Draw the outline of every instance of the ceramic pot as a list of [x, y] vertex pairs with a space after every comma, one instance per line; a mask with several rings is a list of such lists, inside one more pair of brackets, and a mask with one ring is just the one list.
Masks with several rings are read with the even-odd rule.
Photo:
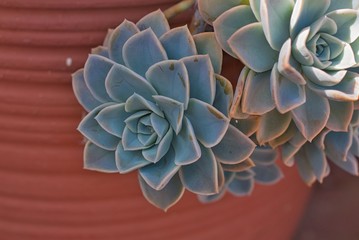
[[[135, 173], [126, 175], [112, 174], [104, 174], [83, 170], [82, 161], [83, 141], [76, 129], [82, 115], [82, 110], [73, 95], [71, 84], [71, 73], [83, 65], [91, 48], [100, 45], [108, 28], [117, 26], [124, 18], [134, 21], [149, 12], [160, 8], [164, 9], [177, 1], [171, 0], [63, 0], [59, 1], [39, 0], [0, 0], [0, 177], [0, 238], [8, 240], [46, 239], [60, 240], [155, 239], [257, 239], [269, 239], [284, 240], [289, 239], [300, 217], [310, 189], [303, 185], [294, 169], [285, 169], [286, 178], [275, 186], [257, 186], [253, 195], [245, 198], [237, 198], [227, 195], [222, 201], [207, 205], [200, 204], [193, 194], [187, 193], [177, 205], [165, 213], [146, 202], [140, 191]], [[233, 69], [227, 68], [226, 73], [238, 72], [238, 65], [233, 64]], [[184, 23], [184, 18], [180, 17], [175, 24]], [[230, 77], [235, 80], [236, 75]]]

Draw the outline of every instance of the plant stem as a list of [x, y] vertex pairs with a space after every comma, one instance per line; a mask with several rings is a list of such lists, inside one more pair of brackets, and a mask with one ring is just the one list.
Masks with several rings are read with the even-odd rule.
[[196, 0], [184, 0], [180, 2], [169, 8], [164, 11], [164, 13], [167, 19], [169, 19], [187, 10], [193, 6], [195, 4]]

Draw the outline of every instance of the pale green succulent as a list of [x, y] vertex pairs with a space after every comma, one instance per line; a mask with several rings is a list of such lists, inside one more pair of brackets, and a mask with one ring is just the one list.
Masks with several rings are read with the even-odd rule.
[[109, 32], [103, 46], [96, 48], [88, 58], [84, 68], [73, 74], [73, 86], [76, 97], [82, 106], [89, 112], [80, 124], [78, 129], [88, 140], [84, 152], [84, 165], [86, 169], [112, 173], [116, 172], [125, 173], [135, 170], [139, 171], [139, 180], [143, 194], [152, 204], [166, 210], [180, 199], [185, 189], [197, 194], [208, 195], [218, 193], [224, 183], [224, 167], [229, 164], [234, 166], [245, 163], [249, 155], [253, 152], [255, 145], [249, 138], [234, 127], [229, 125], [229, 110], [233, 95], [233, 90], [229, 81], [220, 75], [222, 60], [222, 52], [213, 33], [203, 33], [192, 36], [186, 26], [170, 29], [168, 22], [161, 11], [156, 11], [147, 15], [135, 24], [126, 20], [115, 29]]
[[256, 147], [256, 148], [250, 157], [251, 161], [255, 164], [255, 166], [247, 169], [241, 169], [241, 171], [224, 171], [225, 183], [220, 190], [218, 194], [210, 195], [199, 195], [198, 197], [201, 202], [213, 202], [221, 199], [227, 191], [236, 196], [242, 197], [243, 196], [249, 196], [254, 189], [256, 183], [262, 185], [271, 185], [277, 183], [283, 176], [283, 175], [280, 169], [276, 164], [276, 160], [278, 159], [278, 151], [271, 148], [262, 146], [263, 147]]
[[[199, 6], [202, 16], [213, 26], [217, 39], [224, 50], [234, 57], [239, 59], [246, 65], [239, 78], [231, 114], [235, 118], [247, 118], [254, 115], [261, 116], [258, 127], [257, 139], [260, 144], [275, 142], [270, 145], [275, 145], [279, 142], [283, 142], [284, 134], [293, 121], [296, 126], [295, 130], [300, 132], [306, 140], [311, 141], [325, 128], [335, 131], [347, 131], [352, 109], [352, 102], [357, 100], [359, 96], [359, 75], [349, 69], [359, 65], [359, 2], [355, 0], [250, 0], [248, 6], [246, 1], [235, 0], [199, 0]], [[345, 123], [338, 121], [337, 115], [345, 114]]]

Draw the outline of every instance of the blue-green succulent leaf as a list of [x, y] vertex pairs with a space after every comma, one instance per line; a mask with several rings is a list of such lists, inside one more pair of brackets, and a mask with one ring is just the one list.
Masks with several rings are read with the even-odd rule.
[[237, 196], [247, 196], [251, 194], [254, 188], [254, 179], [250, 179], [244, 180], [235, 178], [229, 183], [228, 187], [228, 191], [234, 195]]
[[151, 28], [158, 38], [159, 38], [164, 34], [170, 30], [170, 27], [168, 22], [164, 14], [161, 10], [157, 10], [157, 11], [152, 12], [143, 17], [138, 21], [136, 25], [140, 30], [144, 30], [148, 28]]
[[289, 143], [284, 143], [286, 144], [281, 145], [281, 156], [282, 160], [285, 165], [290, 167], [294, 165], [294, 158], [293, 158], [298, 151], [299, 151], [301, 147], [295, 146]]
[[347, 156], [351, 146], [353, 142], [353, 133], [354, 132], [351, 131], [347, 132], [329, 132], [326, 136], [324, 141], [325, 147], [325, 152], [328, 158], [334, 161], [338, 162], [347, 160]]
[[78, 127], [78, 130], [88, 139], [93, 143], [106, 150], [115, 150], [120, 140], [119, 138], [111, 134], [103, 129], [96, 120], [95, 118], [101, 110], [113, 104], [114, 103], [105, 103], [92, 110], [91, 112], [87, 114], [85, 118], [83, 118]]
[[284, 43], [290, 35], [289, 30], [289, 25], [292, 11], [294, 4], [294, 0], [262, 0], [260, 6], [260, 11], [261, 21], [263, 28], [264, 33], [269, 44], [273, 49], [279, 51]]
[[308, 143], [306, 144], [305, 144], [301, 151], [302, 151], [302, 157], [306, 157], [309, 164], [316, 178], [319, 182], [322, 182], [324, 178], [327, 174], [326, 175], [327, 165], [328, 165], [324, 151], [321, 149], [315, 144], [312, 144]]
[[[127, 128], [129, 128], [132, 132], [136, 133], [136, 132], [144, 134], [150, 134], [151, 130], [147, 127], [150, 126], [150, 116], [151, 112], [148, 110], [141, 110], [143, 111], [138, 111], [134, 113], [130, 113], [130, 116], [125, 119], [125, 123]], [[139, 126], [142, 126], [140, 130], [139, 132]], [[146, 123], [144, 123], [144, 122], [146, 118]], [[141, 123], [143, 124], [139, 124], [139, 122]]]
[[91, 170], [108, 173], [113, 173], [118, 172], [115, 161], [115, 152], [113, 151], [108, 151], [90, 142], [87, 142], [84, 149], [84, 168], [90, 170]]
[[109, 58], [116, 62], [123, 65], [125, 64], [122, 53], [123, 53], [123, 47], [127, 40], [134, 35], [140, 32], [140, 31], [135, 24], [127, 20], [124, 20], [118, 27], [113, 30], [108, 40], [109, 50]]
[[353, 102], [347, 102], [329, 101], [330, 109], [330, 114], [326, 127], [333, 131], [344, 131], [344, 132], [348, 131], [348, 128], [352, 118], [354, 109], [354, 105]]
[[154, 64], [167, 59], [167, 55], [165, 51], [160, 42], [153, 31], [149, 28], [140, 32], [129, 38], [129, 40], [124, 44], [123, 49], [123, 58], [126, 65], [129, 68], [142, 76], [144, 76], [150, 66], [154, 65]]
[[150, 116], [152, 130], [153, 129], [157, 135], [159, 139], [162, 139], [165, 135], [167, 132], [169, 128], [169, 124], [167, 120], [166, 119], [161, 117], [154, 113], [153, 112]]
[[[147, 116], [142, 115], [145, 117], [141, 117], [139, 120], [143, 125], [147, 126], [151, 126], [151, 118], [148, 114]], [[135, 113], [132, 115], [137, 115], [138, 118], [140, 116], [136, 114], [142, 114], [140, 115], [144, 114], [142, 112], [142, 111], [139, 111]], [[129, 123], [126, 118], [127, 127]], [[148, 111], [144, 111], [143, 112], [147, 112]], [[133, 131], [136, 132], [136, 130]], [[132, 119], [132, 116], [131, 117]]]
[[157, 140], [158, 142], [158, 137], [156, 133], [148, 134], [144, 134], [138, 133], [137, 135], [138, 139], [144, 146], [149, 147], [153, 146], [153, 143], [154, 145]]
[[269, 71], [262, 73], [255, 73], [254, 71], [250, 71], [247, 77], [243, 93], [242, 100], [242, 109], [244, 113], [255, 115], [261, 115], [270, 111], [275, 108], [275, 104], [271, 95], [270, 84], [270, 80], [271, 72]]
[[278, 52], [272, 49], [269, 44], [265, 37], [261, 23], [253, 23], [245, 26], [238, 30], [229, 38], [228, 42], [232, 50], [241, 61], [247, 66], [253, 70], [257, 72], [264, 72], [272, 69], [273, 65], [275, 64], [278, 59]]
[[152, 148], [144, 149], [142, 152], [142, 153], [145, 158], [146, 159], [151, 162], [156, 163], [161, 160], [163, 156], [165, 156], [169, 150], [171, 146], [171, 144], [173, 137], [173, 130], [171, 129], [169, 129], [165, 135], [158, 144], [151, 147]]
[[352, 9], [341, 9], [333, 12], [327, 14], [327, 15], [330, 19], [334, 20], [337, 26], [338, 31], [334, 34], [334, 36], [348, 43], [351, 43], [355, 41], [359, 36], [359, 31], [358, 31], [354, 29], [359, 29], [359, 11]]
[[297, 168], [300, 176], [306, 184], [310, 186], [316, 181], [316, 177], [309, 162], [307, 158], [308, 156], [305, 155], [305, 151], [302, 149], [300, 149], [297, 153], [295, 157], [295, 163], [297, 164]]
[[216, 87], [216, 81], [213, 67], [210, 59], [208, 55], [197, 55], [195, 56], [187, 57], [180, 60], [185, 64], [188, 74], [190, 86], [190, 98], [195, 98], [210, 104], [214, 103], [213, 102], [215, 97]]
[[105, 84], [105, 80], [111, 68], [115, 63], [109, 59], [101, 56], [97, 55], [90, 54], [85, 64], [84, 69], [84, 77], [86, 84], [93, 96], [97, 99], [102, 102], [107, 102], [114, 101], [110, 97], [106, 91]]
[[181, 131], [173, 138], [172, 145], [174, 149], [175, 153], [175, 160], [174, 160], [177, 165], [187, 165], [192, 163], [196, 161], [200, 158], [201, 154], [201, 150], [192, 126], [189, 120], [185, 117], [183, 120]]
[[125, 105], [126, 104], [122, 103], [120, 104], [116, 104], [108, 106], [101, 110], [95, 118], [101, 127], [107, 131], [108, 132], [116, 136], [121, 138], [124, 129], [126, 125], [125, 121], [131, 114], [125, 111]]
[[239, 29], [247, 25], [248, 24], [256, 22], [256, 19], [251, 10], [249, 6], [245, 5], [241, 5], [232, 8], [227, 11], [221, 15], [213, 22], [214, 30], [217, 39], [223, 50], [234, 57], [236, 57], [235, 53], [232, 50], [228, 43], [228, 39]]
[[166, 61], [160, 62], [150, 67], [146, 74], [148, 80], [157, 91], [159, 95], [171, 98], [183, 104], [186, 110], [188, 104], [189, 98], [189, 80], [186, 68], [184, 64], [180, 61], [174, 60], [168, 60]]
[[318, 135], [325, 126], [328, 120], [330, 113], [330, 108], [329, 103], [327, 99], [318, 95], [309, 89], [307, 87], [306, 92], [306, 102], [292, 111], [292, 116], [295, 123], [298, 128], [303, 135], [307, 140], [312, 141], [314, 137]]
[[138, 134], [133, 132], [127, 127], [125, 127], [125, 128], [122, 135], [122, 144], [125, 151], [135, 151], [143, 149], [147, 147], [138, 139]]
[[107, 58], [111, 58], [109, 56], [109, 49], [107, 47], [101, 46], [96, 47], [91, 49], [91, 54], [99, 55]]
[[172, 178], [162, 190], [158, 191], [150, 187], [143, 178], [139, 175], [139, 180], [141, 189], [144, 196], [150, 203], [159, 208], [165, 211], [166, 211], [171, 207], [177, 203], [183, 195], [184, 191], [184, 188], [178, 175], [176, 173], [176, 175], [172, 177]]
[[162, 36], [159, 40], [166, 51], [168, 58], [178, 60], [184, 57], [195, 55], [197, 54], [196, 46], [192, 36], [187, 26], [183, 26], [181, 27], [173, 28]]
[[205, 147], [210, 148], [216, 145], [221, 141], [227, 130], [229, 123], [229, 119], [214, 107], [200, 100], [191, 98], [189, 102], [188, 108], [185, 114], [190, 121], [192, 125], [197, 138]]
[[[359, 67], [354, 67], [356, 68], [350, 68], [349, 70], [354, 73], [359, 73]], [[357, 105], [359, 106], [359, 102]], [[355, 109], [359, 109], [359, 108], [357, 108]]]
[[218, 168], [216, 160], [214, 155], [211, 149], [207, 148], [200, 144], [201, 150], [201, 156], [198, 160], [191, 164], [182, 166], [180, 170], [180, 175], [182, 182], [186, 189], [197, 194], [206, 195], [215, 194], [219, 192], [218, 173]]
[[[153, 145], [156, 141], [157, 139], [158, 141], [158, 136], [155, 134], [157, 133], [147, 134], [138, 133], [137, 136], [138, 139], [144, 146], [149, 147]], [[155, 115], [154, 113], [153, 115]]]
[[261, 0], [249, 0], [250, 4], [250, 6], [257, 20], [260, 22], [261, 20], [260, 12]]
[[331, 60], [331, 62], [330, 66], [327, 67], [328, 70], [339, 70], [352, 67], [357, 64], [355, 56], [352, 48], [350, 44], [346, 43], [344, 43], [344, 48], [340, 55], [337, 57]]
[[325, 128], [313, 141], [313, 142], [311, 143], [316, 144], [317, 147], [324, 151], [325, 147], [324, 141], [326, 136], [330, 131], [329, 129]]
[[313, 82], [319, 85], [324, 86], [333, 86], [341, 82], [342, 80], [345, 76], [347, 72], [346, 70], [336, 71], [324, 71], [318, 68], [311, 66], [302, 66], [302, 69], [307, 78]]
[[359, 74], [352, 72], [348, 71], [346, 75], [340, 83], [334, 86], [330, 87], [323, 87], [313, 83], [310, 81], [308, 81], [308, 87], [314, 91], [318, 94], [329, 99], [336, 101], [354, 101], [358, 100], [359, 94]]
[[[137, 133], [137, 137], [138, 139], [144, 146], [149, 147], [150, 147], [157, 142], [159, 143], [160, 142], [159, 137], [152, 129], [152, 133], [148, 134]], [[159, 116], [153, 113], [151, 115], [157, 116], [157, 117]]]
[[353, 135], [352, 145], [349, 151], [351, 151], [349, 152], [355, 156], [359, 156], [359, 141], [358, 130], [356, 130], [356, 133], [354, 130]]
[[223, 168], [220, 162], [219, 161], [215, 161], [217, 162], [217, 169], [218, 175], [217, 173], [218, 183], [218, 190], [223, 189], [223, 187], [225, 187], [226, 182], [224, 169]]
[[257, 140], [260, 145], [262, 145], [281, 136], [287, 129], [292, 119], [291, 114], [289, 113], [282, 114], [280, 113], [275, 109], [273, 109], [273, 110], [267, 113], [266, 113], [260, 118], [258, 130], [256, 136], [257, 136]]
[[221, 188], [219, 193], [211, 195], [197, 195], [198, 199], [201, 203], [211, 203], [215, 202], [219, 200], [224, 196], [226, 192], [225, 188]]
[[214, 107], [220, 111], [225, 115], [228, 116], [233, 98], [233, 88], [231, 82], [222, 76], [217, 74], [216, 75], [216, 91], [215, 98], [213, 104]]
[[115, 100], [120, 102], [124, 102], [131, 96], [136, 93], [149, 100], [152, 100], [152, 95], [156, 95], [157, 93], [156, 91], [146, 79], [129, 69], [122, 65], [114, 65], [109, 72], [105, 82], [107, 91], [111, 97]]
[[307, 66], [313, 65], [315, 61], [315, 57], [308, 47], [306, 43], [307, 43], [310, 32], [310, 27], [306, 27], [308, 28], [303, 29], [294, 40], [293, 43], [292, 49], [292, 53], [295, 59], [303, 65], [309, 65]]
[[157, 140], [158, 142], [158, 137], [156, 133], [148, 134], [144, 134], [138, 133], [137, 135], [138, 139], [144, 146], [149, 147], [153, 146], [153, 143], [154, 145]]
[[258, 130], [260, 117], [256, 116], [251, 116], [245, 119], [231, 119], [231, 124], [247, 136], [251, 136], [253, 134]]
[[300, 71], [300, 67], [298, 62], [292, 57], [292, 45], [291, 47], [292, 42], [290, 38], [283, 44], [283, 45], [280, 51], [277, 68], [280, 73], [286, 78], [290, 80], [294, 83], [300, 85], [305, 85], [306, 81]]
[[93, 95], [87, 86], [84, 79], [83, 69], [81, 69], [77, 71], [72, 75], [72, 85], [74, 93], [79, 103], [83, 106], [85, 110], [89, 112], [95, 108], [102, 104], [102, 102], [94, 97]]
[[295, 131], [298, 131], [296, 127], [295, 126], [294, 122], [292, 121], [289, 125], [286, 131], [280, 136], [268, 142], [268, 145], [272, 148], [274, 149], [282, 145], [291, 140], [291, 138], [295, 135]]
[[157, 96], [153, 96], [158, 106], [163, 112], [166, 118], [170, 124], [173, 130], [175, 131], [176, 135], [178, 134], [182, 127], [182, 123], [184, 111], [184, 104], [173, 99], [164, 96], [156, 95]]
[[128, 112], [136, 112], [142, 110], [149, 110], [152, 112], [153, 112], [162, 117], [164, 117], [164, 115], [163, 113], [156, 104], [152, 102], [147, 100], [143, 97], [142, 96], [137, 94], [138, 93], [134, 93], [131, 97], [128, 98], [125, 104], [125, 110]]
[[[320, 35], [318, 35], [312, 39], [307, 43], [308, 45], [312, 44], [313, 45], [309, 47], [311, 47], [313, 52], [316, 52], [316, 48], [317, 44], [323, 44], [328, 46], [323, 50], [330, 50], [326, 53], [329, 56], [321, 57], [323, 61], [325, 60], [334, 59], [338, 57], [343, 51], [347, 44], [341, 40], [329, 34], [324, 33], [320, 33]], [[319, 37], [322, 39], [317, 39], [315, 38]], [[325, 52], [323, 51], [322, 55]]]
[[278, 156], [278, 151], [271, 148], [267, 146], [261, 146], [263, 147], [257, 146], [254, 151], [250, 157], [256, 165], [271, 165], [277, 160]]
[[290, 21], [290, 32], [292, 37], [294, 37], [304, 28], [308, 26], [325, 14], [325, 13], [329, 7], [331, 1], [329, 0], [316, 0], [315, 2], [310, 0], [297, 0], [294, 6], [294, 7]]
[[255, 148], [255, 144], [245, 135], [232, 125], [229, 125], [228, 129], [226, 133], [220, 143], [212, 148], [212, 150], [217, 160], [225, 164], [234, 164], [239, 163], [245, 160], [251, 155]]
[[277, 165], [273, 164], [272, 165], [260, 166], [262, 165], [257, 165], [251, 169], [255, 172], [254, 178], [257, 183], [269, 185], [277, 183], [277, 182], [283, 178], [283, 174], [279, 167]]
[[331, 159], [333, 163], [334, 163], [341, 168], [347, 172], [358, 177], [359, 173], [358, 161], [356, 157], [350, 153], [349, 153], [346, 161], [339, 161]]
[[330, 12], [339, 9], [359, 9], [359, 1], [357, 0], [346, 0], [336, 1], [332, 0], [331, 3], [330, 8], [329, 6], [328, 12]]
[[[312, 41], [315, 45], [319, 37], [323, 37], [323, 35], [331, 36], [332, 40], [341, 41], [331, 35], [335, 34], [337, 31], [337, 25], [334, 20], [330, 19], [325, 14], [324, 16], [320, 18], [316, 21], [310, 25], [310, 32], [308, 38], [311, 40], [307, 43], [310, 44]], [[320, 33], [320, 35], [316, 34]], [[315, 48], [314, 51], [312, 52], [315, 52]], [[317, 36], [317, 37], [314, 36], [318, 35]]]
[[142, 155], [141, 151], [125, 151], [122, 145], [122, 143], [121, 143], [117, 145], [115, 160], [116, 158], [116, 165], [118, 169], [118, 170], [121, 174], [130, 172], [134, 170], [138, 169], [147, 165], [151, 163], [145, 159]]
[[198, 5], [200, 13], [203, 19], [210, 24], [219, 16], [226, 11], [244, 2], [244, 0], [229, 0], [225, 1], [217, 0], [200, 0], [199, 2], [198, 0]]
[[208, 54], [209, 56], [214, 69], [214, 72], [218, 74], [221, 72], [222, 68], [223, 54], [222, 49], [217, 40], [216, 41], [215, 33], [213, 32], [203, 32], [193, 36], [197, 50], [198, 54], [204, 55]]
[[237, 173], [240, 172], [246, 171], [250, 169], [254, 166], [255, 166], [254, 162], [249, 158], [247, 158], [247, 159], [239, 163], [235, 164], [226, 164], [222, 163], [221, 165], [224, 171], [235, 172]]
[[350, 124], [353, 126], [358, 126], [359, 124], [359, 111], [354, 111], [353, 114], [352, 119]]
[[303, 135], [298, 129], [295, 123], [294, 125], [295, 129], [293, 137], [289, 140], [289, 143], [293, 145], [294, 146], [301, 147], [305, 142], [306, 144], [307, 140]]
[[[225, 172], [226, 179], [226, 183], [228, 183], [234, 179], [233, 178], [234, 178], [241, 179], [241, 180], [245, 180], [253, 178], [255, 174], [253, 168], [244, 171], [235, 173], [231, 172]], [[233, 177], [232, 179], [232, 176], [230, 175], [233, 175]]]
[[148, 165], [139, 169], [139, 172], [141, 176], [146, 182], [149, 186], [156, 190], [160, 190], [163, 189], [170, 180], [178, 171], [180, 167], [180, 166], [176, 165], [174, 161], [175, 155], [174, 151], [171, 147], [169, 150], [157, 163]]
[[[351, 47], [353, 51], [355, 58], [356, 64], [352, 67], [359, 67], [359, 38], [351, 44]], [[358, 70], [357, 71], [358, 73]]]
[[[233, 180], [234, 178], [240, 176], [238, 175], [242, 176], [243, 172], [245, 174], [243, 175], [247, 175], [245, 173], [247, 173], [251, 171], [246, 171], [240, 172], [238, 173], [225, 171], [224, 174], [225, 180], [225, 184], [227, 184]], [[250, 177], [244, 179], [252, 178], [251, 177], [253, 176], [253, 173]]]
[[287, 79], [287, 78], [280, 74], [277, 68], [277, 65], [275, 65], [271, 73], [270, 80], [270, 84], [271, 94], [275, 104], [278, 111], [283, 114], [291, 110], [292, 110], [301, 105], [306, 101], [305, 90], [304, 86], [295, 83]]

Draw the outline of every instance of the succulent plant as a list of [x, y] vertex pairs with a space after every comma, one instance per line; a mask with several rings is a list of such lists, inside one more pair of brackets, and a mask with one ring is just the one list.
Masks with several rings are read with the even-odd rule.
[[322, 182], [325, 177], [330, 173], [330, 167], [327, 160], [329, 160], [350, 174], [358, 176], [359, 174], [358, 166], [359, 148], [359, 103], [355, 102], [355, 110], [353, 113], [348, 131], [333, 131], [327, 128], [322, 131], [312, 142], [306, 142], [303, 137], [294, 134], [288, 141], [281, 146], [282, 158], [285, 164], [290, 166], [296, 164], [302, 179], [309, 185], [313, 184], [316, 181]]
[[283, 176], [283, 175], [280, 169], [276, 164], [276, 160], [278, 159], [278, 151], [266, 146], [259, 146], [255, 148], [255, 149], [250, 158], [256, 166], [239, 172], [229, 171], [224, 172], [225, 179], [225, 183], [217, 194], [209, 195], [199, 195], [198, 197], [200, 201], [205, 203], [212, 202], [219, 200], [224, 196], [227, 191], [236, 196], [242, 197], [243, 196], [249, 196], [252, 192], [255, 186], [255, 183], [263, 185], [271, 185], [277, 183]]
[[159, 10], [147, 15], [140, 20], [136, 24], [126, 20], [115, 29], [109, 31], [103, 46], [94, 49], [87, 59], [85, 66], [73, 75], [73, 89], [80, 104], [89, 112], [80, 123], [78, 129], [88, 140], [84, 150], [84, 168], [92, 170], [111, 173], [116, 172], [125, 173], [138, 170], [141, 189], [147, 200], [156, 206], [166, 210], [180, 199], [185, 188], [197, 194], [206, 195], [218, 193], [224, 182], [224, 168], [228, 165], [238, 166], [246, 162], [256, 146], [247, 136], [229, 124], [229, 110], [233, 95], [233, 90], [229, 81], [220, 75], [222, 60], [222, 51], [215, 38], [213, 33], [202, 33], [192, 36], [186, 26], [171, 29], [163, 13]]
[[238, 82], [234, 102], [231, 112], [231, 116], [239, 119], [254, 115], [261, 116], [259, 121], [251, 123], [257, 125], [257, 139], [260, 144], [269, 143], [274, 146], [284, 141], [287, 136], [282, 136], [294, 122], [295, 126], [291, 128], [298, 132], [307, 140], [311, 141], [326, 128], [335, 131], [347, 131], [353, 110], [353, 102], [359, 98], [359, 75], [349, 69], [359, 65], [359, 3], [355, 0], [332, 1], [328, 0], [311, 1], [307, 0], [255, 0], [245, 1], [226, 0], [222, 1], [210, 0], [199, 0], [199, 8], [204, 20], [213, 25], [216, 37], [223, 49], [232, 56], [241, 60], [247, 67], [243, 69]]

